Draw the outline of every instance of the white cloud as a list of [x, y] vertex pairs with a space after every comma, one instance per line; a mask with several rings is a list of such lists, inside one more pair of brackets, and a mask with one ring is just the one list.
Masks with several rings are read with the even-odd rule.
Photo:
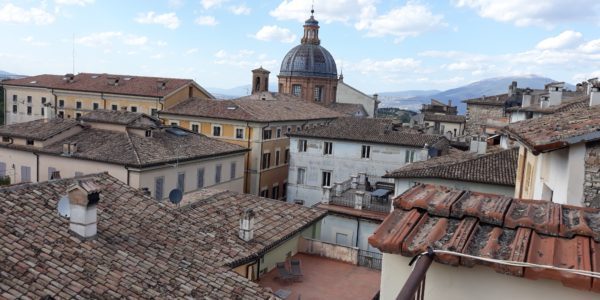
[[285, 43], [293, 43], [296, 39], [296, 35], [291, 33], [289, 29], [279, 27], [274, 25], [272, 26], [263, 26], [253, 37], [259, 40], [266, 41], [277, 41]]
[[[375, 6], [376, 0], [330, 0], [320, 2], [315, 13], [315, 18], [326, 23], [335, 22], [335, 21], [347, 23], [353, 21], [359, 20], [361, 16], [369, 14], [375, 10]], [[304, 0], [284, 0], [273, 10], [269, 14], [279, 20], [296, 20], [302, 22], [310, 17], [311, 2]]]
[[160, 47], [164, 47], [168, 45], [168, 43], [164, 41], [160, 40], [158, 40], [157, 42], [156, 40], [156, 45]]
[[600, 39], [596, 39], [587, 42], [579, 46], [579, 50], [585, 53], [596, 53], [600, 54]]
[[220, 65], [228, 65], [236, 67], [243, 69], [255, 68], [261, 66], [267, 69], [274, 68], [279, 64], [279, 60], [270, 59], [264, 54], [258, 54], [251, 50], [243, 49], [233, 53], [224, 50], [220, 50], [214, 54], [216, 59], [213, 63]]
[[578, 21], [597, 18], [597, 10], [600, 6], [600, 3], [596, 0], [569, 0], [568, 2], [563, 0], [546, 0], [542, 1], [520, 0], [505, 0], [501, 1], [493, 0], [454, 0], [454, 5], [458, 7], [467, 7], [476, 10], [481, 17], [488, 18], [498, 21], [513, 23], [517, 26], [539, 26], [549, 28], [554, 27], [557, 23], [567, 21]]
[[243, 4], [242, 4], [235, 6], [231, 6], [230, 9], [231, 12], [236, 15], [249, 15], [251, 12], [251, 8], [250, 8]]
[[156, 54], [153, 55], [149, 57], [152, 59], [160, 59], [164, 58], [164, 54], [160, 53]]
[[95, 0], [55, 0], [55, 3], [58, 5], [73, 5], [84, 6], [88, 4], [91, 4], [95, 2]]
[[582, 33], [568, 30], [563, 32], [556, 36], [545, 39], [541, 41], [537, 44], [536, 48], [544, 50], [547, 49], [560, 49], [569, 48], [577, 45], [581, 42], [582, 38]]
[[226, 0], [200, 0], [201, 4], [204, 9], [209, 9], [215, 7], [221, 6], [224, 3], [228, 1]]
[[143, 13], [139, 14], [135, 21], [141, 24], [156, 24], [161, 25], [169, 29], [175, 29], [179, 27], [181, 22], [175, 13], [171, 13], [157, 14], [152, 11], [151, 12]]
[[395, 74], [405, 72], [412, 72], [421, 67], [421, 61], [410, 58], [396, 58], [388, 60], [382, 60], [364, 59], [357, 63], [352, 63], [348, 64], [348, 69], [352, 70], [356, 70], [364, 74]]
[[27, 36], [27, 37], [20, 39], [24, 42], [32, 46], [40, 47], [47, 46], [48, 44], [47, 42], [43, 42], [35, 40], [32, 36]]
[[218, 22], [213, 16], [199, 16], [199, 17], [195, 19], [195, 23], [199, 25], [206, 26], [215, 26], [219, 23]]
[[183, 6], [184, 5], [184, 1], [182, 0], [169, 0], [168, 2], [168, 6], [171, 8], [179, 8]]
[[116, 38], [124, 36], [121, 32], [102, 32], [98, 33], [95, 33], [85, 36], [74, 39], [76, 43], [79, 44], [90, 47], [103, 46], [107, 46], [112, 44], [112, 41]]
[[191, 48], [193, 49], [189, 49], [185, 51], [186, 56], [187, 55], [190, 55], [198, 52], [200, 50], [197, 48]]
[[149, 39], [145, 36], [141, 36], [129, 35], [123, 39], [124, 44], [128, 45], [137, 46], [142, 46], [147, 44], [148, 40]]
[[415, 2], [409, 1], [406, 5], [399, 8], [394, 8], [384, 15], [374, 16], [370, 18], [366, 17], [354, 26], [359, 30], [366, 30], [368, 36], [373, 36], [377, 37], [389, 35], [394, 36], [400, 41], [407, 37], [414, 37], [419, 35], [424, 32], [447, 26], [443, 21], [443, 15], [439, 15], [433, 14], [427, 6]]
[[36, 25], [47, 25], [53, 23], [56, 17], [45, 10], [41, 8], [23, 8], [9, 3], [0, 8], [0, 23], [4, 22], [9, 23], [19, 23], [21, 24], [32, 23]]

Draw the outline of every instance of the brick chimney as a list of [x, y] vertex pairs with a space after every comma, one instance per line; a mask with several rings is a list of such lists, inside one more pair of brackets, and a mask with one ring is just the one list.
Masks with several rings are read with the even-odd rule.
[[67, 190], [69, 199], [70, 217], [70, 222], [69, 229], [80, 238], [85, 239], [93, 238], [97, 233], [97, 204], [100, 198], [100, 188], [92, 182], [88, 181], [77, 181], [77, 183], [72, 186]]
[[251, 241], [253, 239], [254, 235], [254, 228], [255, 214], [253, 210], [251, 209], [247, 209], [242, 212], [240, 220], [239, 237], [243, 240], [247, 242]]

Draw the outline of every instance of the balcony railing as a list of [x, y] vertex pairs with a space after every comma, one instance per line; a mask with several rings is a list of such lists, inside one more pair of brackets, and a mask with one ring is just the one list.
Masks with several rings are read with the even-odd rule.
[[354, 175], [348, 180], [336, 183], [330, 187], [323, 187], [323, 195], [322, 202], [325, 204], [332, 204], [356, 209], [387, 213], [391, 211], [391, 203], [389, 196], [383, 197], [373, 197], [367, 189], [372, 190], [382, 186], [386, 189], [393, 189], [393, 184], [387, 179], [375, 176], [367, 176], [364, 174]]

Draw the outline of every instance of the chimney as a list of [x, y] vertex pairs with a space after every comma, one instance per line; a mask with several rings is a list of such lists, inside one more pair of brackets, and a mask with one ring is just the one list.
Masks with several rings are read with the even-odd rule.
[[552, 106], [561, 104], [562, 100], [562, 96], [563, 92], [564, 84], [563, 82], [560, 82], [556, 83], [552, 83], [547, 85], [547, 90], [549, 94], [548, 103], [549, 106]]
[[523, 107], [523, 108], [531, 106], [532, 102], [532, 96], [531, 94], [532, 90], [528, 88], [524, 91], [522, 98], [522, 102], [521, 107]]
[[429, 159], [429, 145], [427, 144], [425, 144], [423, 148], [420, 150], [419, 157], [421, 161], [425, 161], [425, 160]]
[[446, 106], [451, 107], [452, 105], [452, 100], [448, 100], [448, 105]]
[[68, 82], [66, 83], [70, 83], [74, 82], [74, 76], [75, 78], [74, 74], [68, 73], [63, 77], [63, 81]]
[[77, 181], [77, 183], [72, 186], [67, 190], [69, 199], [70, 217], [70, 222], [69, 229], [79, 237], [83, 239], [93, 238], [97, 233], [97, 204], [100, 198], [100, 191], [98, 186], [89, 181]]
[[119, 77], [109, 76], [111, 77], [107, 77], [107, 84], [111, 86], [118, 86], [119, 82]]
[[166, 87], [166, 80], [161, 79], [156, 81], [158, 91], [159, 90], [164, 90]]
[[243, 240], [247, 242], [251, 241], [253, 239], [254, 235], [254, 226], [255, 214], [253, 210], [251, 209], [247, 209], [243, 211], [241, 215], [240, 222], [239, 237]]
[[73, 154], [77, 151], [77, 143], [63, 143], [63, 155], [69, 155], [69, 156]]
[[590, 88], [590, 106], [595, 106], [600, 104], [600, 84], [598, 84]]
[[482, 154], [486, 154], [487, 150], [487, 145], [486, 136], [475, 136], [471, 141], [469, 150], [471, 153]]

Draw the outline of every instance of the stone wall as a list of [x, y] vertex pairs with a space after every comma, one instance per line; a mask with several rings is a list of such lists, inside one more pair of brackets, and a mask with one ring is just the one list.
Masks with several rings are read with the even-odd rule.
[[359, 249], [355, 247], [345, 246], [327, 242], [315, 240], [303, 237], [300, 237], [298, 245], [298, 252], [316, 255], [357, 265], [358, 263], [358, 255]]
[[508, 124], [508, 120], [504, 113], [504, 107], [502, 106], [485, 105], [473, 104], [467, 104], [465, 135], [474, 135], [481, 134], [484, 125], [487, 127], [495, 127], [501, 123]]
[[586, 144], [585, 167], [584, 194], [584, 205], [592, 207], [600, 208], [600, 142], [595, 142]]

